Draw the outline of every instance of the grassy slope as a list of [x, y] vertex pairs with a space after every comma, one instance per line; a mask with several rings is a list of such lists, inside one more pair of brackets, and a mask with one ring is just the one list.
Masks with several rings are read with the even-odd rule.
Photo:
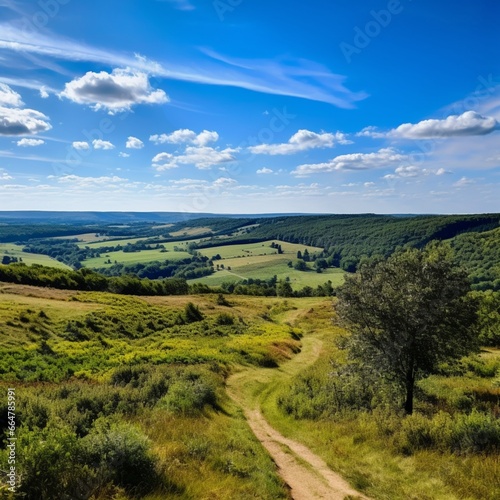
[[58, 261], [48, 256], [44, 255], [35, 254], [27, 253], [22, 251], [23, 246], [13, 244], [9, 243], [0, 243], [0, 260], [5, 255], [12, 257], [22, 258], [22, 261], [28, 265], [36, 264], [63, 269], [70, 269], [70, 267], [65, 264]]
[[111, 252], [101, 255], [101, 257], [88, 259], [82, 262], [84, 267], [95, 268], [105, 267], [108, 259], [114, 264], [116, 260], [119, 263], [127, 264], [148, 263], [154, 261], [166, 261], [164, 260], [175, 261], [192, 257], [188, 252], [176, 252], [172, 251], [162, 252], [158, 249], [152, 250], [143, 250], [139, 252], [125, 252], [121, 251]]
[[[231, 297], [231, 307], [216, 305], [215, 297], [126, 297], [95, 293], [81, 293], [24, 286], [0, 284], [0, 347], [1, 357], [0, 376], [4, 381], [13, 379], [13, 373], [28, 379], [43, 371], [46, 382], [0, 382], [2, 387], [16, 385], [18, 394], [37, 398], [36, 405], [48, 404], [43, 392], [61, 387], [59, 383], [54, 384], [60, 362], [70, 366], [76, 374], [64, 382], [64, 386], [72, 390], [89, 385], [97, 398], [109, 385], [109, 376], [117, 366], [164, 363], [184, 369], [189, 365], [210, 367], [257, 363], [264, 359], [282, 360], [288, 358], [300, 343], [291, 337], [291, 329], [288, 325], [266, 319], [280, 313], [279, 301], [244, 297]], [[148, 435], [168, 481], [176, 486], [168, 493], [158, 491], [147, 496], [150, 500], [169, 498], [196, 499], [200, 498], [235, 499], [258, 498], [271, 500], [288, 497], [286, 489], [276, 473], [275, 467], [249, 430], [239, 409], [223, 395], [221, 386], [218, 411], [207, 409], [197, 416], [187, 416], [170, 412], [158, 407], [142, 410], [137, 416], [119, 417], [135, 423]], [[183, 309], [187, 302], [194, 302], [206, 317], [207, 325], [223, 312], [237, 319], [234, 327], [202, 328], [204, 322], [158, 329], [135, 339], [121, 330], [124, 324], [133, 334], [138, 318], [156, 323]], [[90, 318], [100, 325], [100, 333], [90, 338], [68, 339], [66, 325], [79, 323], [81, 334], [91, 334], [85, 326]], [[46, 353], [40, 352], [45, 340]], [[55, 408], [59, 408], [65, 401], [60, 401]], [[119, 498], [131, 498], [125, 494]]]
[[[314, 310], [303, 311], [288, 318], [295, 325], [311, 333], [303, 338], [303, 353], [281, 367], [279, 373], [271, 373], [256, 369], [248, 369], [246, 377], [239, 374], [242, 393], [253, 399], [254, 404], [260, 404], [268, 421], [285, 435], [304, 443], [323, 458], [331, 467], [349, 480], [353, 486], [376, 499], [391, 500], [424, 499], [440, 500], [459, 499], [496, 499], [500, 493], [500, 473], [497, 456], [461, 456], [433, 451], [421, 451], [409, 456], [394, 453], [384, 437], [380, 436], [379, 427], [392, 426], [384, 414], [364, 415], [340, 417], [334, 420], [297, 420], [282, 413], [277, 407], [276, 399], [291, 378], [306, 368], [309, 363], [314, 362], [319, 340], [323, 343], [320, 356], [314, 365], [319, 370], [332, 371], [329, 360], [342, 355], [334, 346], [335, 329], [331, 327], [331, 309], [314, 306]], [[459, 380], [440, 377], [428, 381], [436, 393], [449, 393], [449, 387], [460, 385], [463, 392], [466, 383], [473, 383], [476, 388], [485, 382], [480, 379], [470, 382], [463, 378]], [[489, 350], [485, 357], [492, 355]]]

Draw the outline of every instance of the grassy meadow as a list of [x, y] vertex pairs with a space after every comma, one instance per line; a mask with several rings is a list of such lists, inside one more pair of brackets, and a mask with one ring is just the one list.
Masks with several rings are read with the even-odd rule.
[[155, 261], [162, 261], [167, 260], [172, 261], [176, 261], [192, 257], [189, 253], [184, 251], [163, 251], [160, 249], [153, 249], [151, 250], [144, 250], [136, 252], [132, 252], [116, 251], [103, 254], [100, 257], [90, 258], [83, 261], [82, 266], [90, 268], [100, 268], [108, 265], [111, 260], [111, 264], [118, 263], [128, 264], [147, 263]]
[[[13, 386], [16, 390], [18, 423], [18, 470], [24, 478], [19, 490], [29, 498], [64, 498], [67, 491], [78, 491], [81, 498], [205, 498], [255, 498], [272, 499], [287, 498], [287, 492], [272, 463], [247, 426], [241, 412], [226, 396], [224, 386], [227, 375], [237, 366], [276, 366], [300, 350], [300, 331], [281, 321], [281, 313], [289, 307], [284, 301], [237, 297], [222, 301], [216, 296], [152, 297], [125, 297], [104, 293], [74, 292], [4, 284], [0, 288], [0, 377], [3, 390]], [[6, 456], [4, 448], [0, 453], [2, 468]]]
[[9, 243], [0, 243], [0, 261], [5, 256], [16, 257], [26, 264], [29, 265], [36, 264], [63, 269], [70, 269], [70, 267], [65, 264], [45, 255], [26, 253], [22, 251], [23, 246]]

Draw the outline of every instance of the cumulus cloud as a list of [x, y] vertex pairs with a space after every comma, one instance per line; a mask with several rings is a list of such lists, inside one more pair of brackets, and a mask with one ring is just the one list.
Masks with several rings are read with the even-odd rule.
[[439, 176], [452, 173], [442, 168], [440, 168], [437, 170], [422, 168], [412, 165], [407, 166], [401, 166], [396, 168], [393, 174], [386, 174], [383, 178], [387, 180], [404, 179], [414, 178], [419, 177], [433, 175]]
[[40, 89], [40, 97], [44, 99], [48, 98], [49, 96], [49, 94], [46, 87], [44, 86], [43, 85]]
[[[333, 147], [336, 136], [331, 133], [317, 133], [302, 129], [300, 130], [291, 137], [287, 143], [275, 144], [264, 144], [248, 147], [249, 151], [254, 154], [285, 155], [294, 154], [302, 151], [306, 151], [311, 149]], [[345, 136], [341, 134], [343, 140], [345, 140]]]
[[115, 147], [111, 142], [98, 139], [99, 140], [94, 140], [93, 139], [92, 144], [94, 148], [95, 149], [110, 150], [115, 148]]
[[415, 124], [409, 123], [402, 124], [396, 128], [386, 132], [381, 131], [375, 127], [367, 127], [356, 134], [357, 136], [377, 138], [429, 139], [433, 139], [485, 135], [489, 134], [499, 129], [499, 122], [493, 117], [486, 117], [474, 111], [467, 111], [459, 115], [451, 115], [444, 119], [432, 119], [424, 120]]
[[99, 73], [91, 72], [66, 84], [64, 91], [59, 95], [79, 104], [89, 105], [95, 110], [105, 109], [111, 114], [118, 112], [130, 110], [133, 105], [142, 104], [162, 104], [168, 102], [169, 98], [162, 89], [153, 89], [150, 84], [148, 74], [137, 70], [116, 68], [110, 73], [103, 71]]
[[20, 94], [11, 89], [8, 85], [4, 83], [0, 83], [0, 106], [18, 107], [22, 107], [24, 104], [21, 98]]
[[257, 174], [269, 174], [273, 173], [273, 170], [265, 167], [256, 171]]
[[49, 130], [52, 128], [48, 121], [50, 119], [42, 113], [32, 109], [27, 109], [11, 108], [0, 106], [0, 135], [16, 136], [17, 135], [30, 135]]
[[180, 129], [168, 134], [152, 135], [149, 140], [158, 145], [167, 143], [172, 144], [191, 144], [203, 147], [208, 145], [209, 143], [218, 141], [219, 137], [218, 133], [214, 131], [203, 130], [200, 134], [196, 134], [194, 131], [187, 129]]
[[124, 152], [120, 152], [119, 155], [119, 157], [126, 158], [130, 157], [130, 154]]
[[75, 141], [72, 143], [72, 147], [77, 150], [86, 150], [90, 149], [90, 145], [87, 142], [83, 141]]
[[175, 168], [182, 164], [187, 164], [194, 165], [200, 169], [206, 169], [218, 164], [235, 161], [234, 153], [238, 152], [238, 149], [228, 148], [221, 150], [206, 146], [200, 147], [188, 146], [183, 154], [177, 155], [166, 153], [161, 153], [155, 156], [152, 161], [154, 168], [159, 171]]
[[42, 145], [46, 142], [45, 141], [38, 139], [34, 139], [24, 138], [18, 141], [17, 142], [17, 146], [24, 147], [34, 147]]
[[129, 136], [127, 141], [126, 144], [126, 148], [131, 149], [142, 149], [144, 146], [144, 142], [139, 139], [135, 137], [131, 136]]
[[392, 148], [383, 148], [376, 152], [370, 153], [356, 153], [337, 156], [328, 162], [313, 164], [306, 164], [298, 166], [292, 173], [297, 176], [309, 175], [319, 173], [325, 173], [343, 170], [364, 170], [389, 167], [399, 165], [403, 162], [408, 161], [408, 157]]
[[486, 135], [498, 129], [499, 124], [495, 118], [483, 116], [473, 111], [467, 111], [460, 115], [451, 115], [442, 120], [435, 119], [425, 120], [415, 124], [407, 123], [400, 126], [389, 133], [390, 136], [414, 139], [422, 139]]

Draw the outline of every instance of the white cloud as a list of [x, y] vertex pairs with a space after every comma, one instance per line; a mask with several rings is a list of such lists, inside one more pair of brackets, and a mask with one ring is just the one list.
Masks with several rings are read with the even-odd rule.
[[130, 157], [130, 154], [124, 152], [120, 152], [119, 155], [119, 157], [126, 158]]
[[135, 137], [131, 136], [129, 136], [127, 141], [126, 144], [126, 148], [131, 149], [142, 149], [144, 146], [144, 142], [139, 139]]
[[460, 188], [465, 187], [469, 185], [475, 184], [475, 181], [466, 177], [462, 177], [461, 179], [453, 184], [454, 187]]
[[44, 99], [48, 98], [49, 96], [49, 94], [46, 87], [44, 86], [43, 85], [40, 89], [40, 97]]
[[0, 135], [28, 135], [46, 131], [52, 128], [48, 122], [49, 118], [42, 113], [32, 109], [22, 109], [16, 108], [0, 107]]
[[249, 151], [254, 154], [285, 155], [294, 154], [302, 151], [306, 151], [311, 149], [333, 147], [336, 136], [331, 133], [325, 133], [317, 134], [317, 133], [302, 129], [300, 130], [291, 137], [287, 143], [277, 144], [264, 144], [248, 147]]
[[454, 173], [450, 171], [443, 168], [439, 168], [436, 172], [436, 175], [438, 176], [450, 174]]
[[76, 103], [89, 105], [95, 110], [105, 109], [111, 114], [118, 112], [130, 110], [133, 105], [140, 104], [162, 104], [169, 101], [165, 91], [158, 89], [153, 89], [150, 84], [148, 74], [137, 70], [116, 68], [110, 73], [103, 71], [99, 73], [91, 72], [66, 84], [64, 90], [60, 95], [69, 99]]
[[166, 153], [160, 153], [153, 158], [153, 168], [159, 171], [175, 168], [182, 164], [189, 164], [194, 165], [200, 169], [206, 169], [218, 164], [235, 161], [234, 153], [238, 152], [238, 149], [228, 148], [220, 150], [210, 147], [198, 147], [188, 146], [183, 154], [177, 155]]
[[70, 184], [76, 187], [84, 187], [100, 185], [106, 185], [126, 182], [128, 180], [117, 176], [83, 177], [75, 175], [65, 175], [57, 178], [57, 183]]
[[199, 146], [207, 146], [209, 143], [218, 141], [219, 137], [218, 133], [214, 131], [203, 130], [196, 138], [193, 143]]
[[180, 129], [168, 134], [163, 134], [159, 135], [157, 134], [150, 136], [149, 140], [158, 145], [167, 143], [174, 144], [191, 144], [199, 146], [206, 146], [211, 142], [217, 142], [219, 138], [218, 132], [213, 131], [203, 130], [200, 134], [196, 134], [194, 131], [187, 129]]
[[403, 162], [408, 161], [408, 157], [398, 152], [392, 148], [385, 148], [373, 153], [356, 153], [337, 156], [328, 162], [316, 164], [306, 164], [298, 166], [291, 174], [301, 176], [319, 173], [325, 173], [343, 170], [364, 170], [389, 167], [399, 165]]
[[226, 188], [238, 184], [237, 180], [230, 178], [223, 177], [216, 179], [212, 184], [213, 187], [218, 188]]
[[362, 137], [381, 138], [385, 138], [387, 134], [388, 133], [381, 132], [377, 127], [373, 126], [370, 126], [363, 128], [360, 132], [356, 133], [357, 138], [358, 137]]
[[7, 180], [11, 180], [14, 178], [11, 176], [6, 172], [2, 169], [0, 169], [0, 180], [6, 181]]
[[45, 141], [37, 139], [32, 139], [24, 138], [18, 141], [17, 142], [17, 146], [24, 147], [34, 147], [42, 145], [46, 142]]
[[90, 149], [90, 147], [88, 143], [84, 141], [75, 141], [72, 143], [72, 147], [77, 150], [86, 150]]
[[274, 172], [273, 170], [265, 167], [256, 171], [257, 174], [270, 174]]
[[356, 134], [357, 136], [377, 138], [429, 139], [434, 139], [486, 135], [499, 129], [499, 122], [493, 117], [486, 117], [474, 111], [467, 111], [459, 115], [451, 115], [444, 119], [432, 119], [424, 120], [415, 124], [409, 123], [402, 124], [396, 128], [386, 132], [379, 131], [376, 127], [367, 127]]
[[392, 137], [399, 137], [413, 139], [423, 139], [436, 138], [457, 137], [481, 135], [486, 135], [498, 129], [499, 124], [495, 118], [483, 116], [473, 111], [467, 111], [460, 115], [451, 115], [446, 118], [441, 120], [437, 119], [424, 120], [416, 124], [406, 123], [389, 132], [388, 135]]
[[24, 104], [21, 98], [20, 94], [11, 89], [8, 85], [4, 83], [0, 83], [0, 106], [19, 107], [23, 106]]
[[94, 140], [93, 139], [92, 144], [94, 148], [95, 149], [110, 150], [115, 148], [115, 147], [111, 142], [98, 139], [99, 140]]

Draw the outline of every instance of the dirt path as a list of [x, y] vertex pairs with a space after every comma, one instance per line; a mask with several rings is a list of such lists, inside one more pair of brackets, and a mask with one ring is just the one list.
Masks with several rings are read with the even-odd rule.
[[317, 336], [303, 338], [303, 349], [300, 353], [278, 370], [248, 368], [230, 377], [228, 381], [228, 394], [243, 410], [249, 425], [255, 435], [267, 450], [278, 467], [280, 474], [291, 490], [291, 495], [294, 500], [314, 500], [318, 499], [343, 500], [347, 497], [354, 498], [367, 499], [367, 497], [354, 490], [341, 476], [332, 471], [322, 459], [305, 446], [284, 436], [272, 427], [266, 421], [259, 408], [259, 397], [273, 381], [287, 379], [298, 371], [313, 363], [319, 355], [322, 344], [321, 339]]

